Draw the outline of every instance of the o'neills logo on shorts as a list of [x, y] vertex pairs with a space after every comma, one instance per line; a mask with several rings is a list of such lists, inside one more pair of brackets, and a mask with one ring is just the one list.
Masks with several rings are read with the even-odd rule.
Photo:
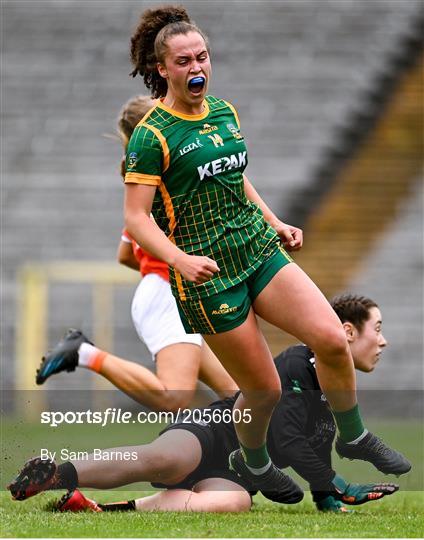
[[238, 309], [237, 306], [233, 307], [229, 307], [228, 304], [221, 304], [220, 308], [218, 310], [214, 310], [212, 311], [212, 315], [221, 315], [235, 312]]

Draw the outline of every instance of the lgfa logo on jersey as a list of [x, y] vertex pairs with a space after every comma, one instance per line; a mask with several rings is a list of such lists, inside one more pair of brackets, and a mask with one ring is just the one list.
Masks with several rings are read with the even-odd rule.
[[222, 158], [213, 161], [197, 167], [200, 179], [202, 180], [206, 177], [210, 177], [217, 174], [233, 169], [237, 169], [247, 165], [247, 151], [236, 153], [228, 157], [226, 156]]
[[182, 156], [186, 154], [203, 146], [199, 138], [196, 138], [196, 141], [191, 143], [190, 143], [179, 150], [180, 155]]
[[216, 126], [212, 126], [209, 124], [205, 123], [202, 130], [199, 130], [199, 134], [204, 135], [218, 130], [218, 127]]
[[218, 310], [214, 310], [212, 311], [212, 315], [221, 315], [235, 312], [238, 309], [237, 306], [229, 308], [228, 304], [221, 304], [219, 309]]
[[128, 168], [132, 168], [136, 167], [137, 162], [137, 158], [138, 156], [136, 152], [131, 152], [128, 157]]

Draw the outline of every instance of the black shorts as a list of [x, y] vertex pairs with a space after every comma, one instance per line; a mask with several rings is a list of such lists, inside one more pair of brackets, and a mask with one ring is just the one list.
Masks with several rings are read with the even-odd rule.
[[228, 461], [228, 457], [231, 451], [238, 448], [237, 442], [231, 437], [227, 435], [224, 426], [215, 425], [213, 426], [194, 423], [186, 423], [179, 422], [170, 425], [160, 432], [160, 435], [171, 430], [184, 430], [188, 431], [196, 436], [200, 443], [202, 451], [201, 461], [195, 470], [190, 473], [184, 480], [177, 484], [171, 485], [167, 485], [160, 483], [150, 483], [154, 488], [183, 489], [191, 490], [199, 481], [210, 478], [221, 478], [229, 480], [239, 485], [252, 496], [257, 493], [248, 482], [229, 469]]

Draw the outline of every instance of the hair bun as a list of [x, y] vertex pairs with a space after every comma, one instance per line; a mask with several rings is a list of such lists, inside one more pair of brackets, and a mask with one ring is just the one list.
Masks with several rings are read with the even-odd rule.
[[180, 13], [171, 13], [167, 19], [167, 24], [172, 24], [172, 23], [184, 21], [185, 22], [189, 22], [189, 18]]

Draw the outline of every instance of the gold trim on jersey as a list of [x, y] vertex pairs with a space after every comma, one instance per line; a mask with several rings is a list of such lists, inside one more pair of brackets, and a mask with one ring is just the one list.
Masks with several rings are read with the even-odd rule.
[[210, 328], [214, 335], [216, 332], [216, 331], [213, 326], [208, 317], [204, 308], [202, 301], [199, 298], [198, 303], [199, 301], [199, 305], [204, 317]]
[[178, 291], [180, 300], [184, 301], [188, 300], [187, 299], [182, 283], [182, 277], [180, 273], [175, 270], [175, 277]]
[[166, 139], [162, 134], [159, 129], [148, 124], [144, 124], [143, 127], [153, 132], [158, 139], [162, 147], [163, 155], [163, 168], [162, 172], [164, 173], [169, 168], [170, 162], [170, 153], [168, 145]]
[[124, 183], [131, 183], [147, 185], [155, 186], [159, 186], [161, 182], [161, 176], [143, 174], [134, 172], [127, 172], [125, 176]]
[[174, 243], [174, 231], [176, 226], [176, 222], [174, 210], [171, 198], [166, 188], [165, 184], [162, 181], [159, 185], [159, 190], [161, 194], [163, 201], [165, 209], [166, 214], [169, 221], [169, 227], [170, 233], [169, 237]]
[[210, 111], [208, 102], [205, 100], [203, 101], [204, 111], [199, 114], [194, 114], [192, 115], [179, 112], [167, 106], [161, 101], [159, 99], [157, 106], [158, 107], [163, 109], [172, 115], [185, 120], [192, 121], [196, 121], [204, 119], [208, 116]]
[[237, 111], [236, 110], [232, 104], [224, 100], [223, 100], [229, 108], [230, 108], [234, 115], [239, 129], [240, 129], [240, 122]]
[[[159, 190], [161, 194], [165, 209], [166, 214], [169, 221], [169, 227], [170, 233], [168, 238], [171, 242], [175, 244], [174, 231], [176, 226], [176, 222], [174, 210], [171, 198], [166, 188], [165, 184], [162, 181], [159, 185]], [[179, 296], [181, 300], [186, 300], [186, 296], [182, 282], [182, 278], [180, 273], [175, 270], [175, 277], [177, 285]]]
[[154, 105], [150, 108], [138, 123], [136, 126], [137, 127], [141, 126], [148, 118], [155, 109], [159, 100], [155, 100], [157, 99], [153, 100]]

